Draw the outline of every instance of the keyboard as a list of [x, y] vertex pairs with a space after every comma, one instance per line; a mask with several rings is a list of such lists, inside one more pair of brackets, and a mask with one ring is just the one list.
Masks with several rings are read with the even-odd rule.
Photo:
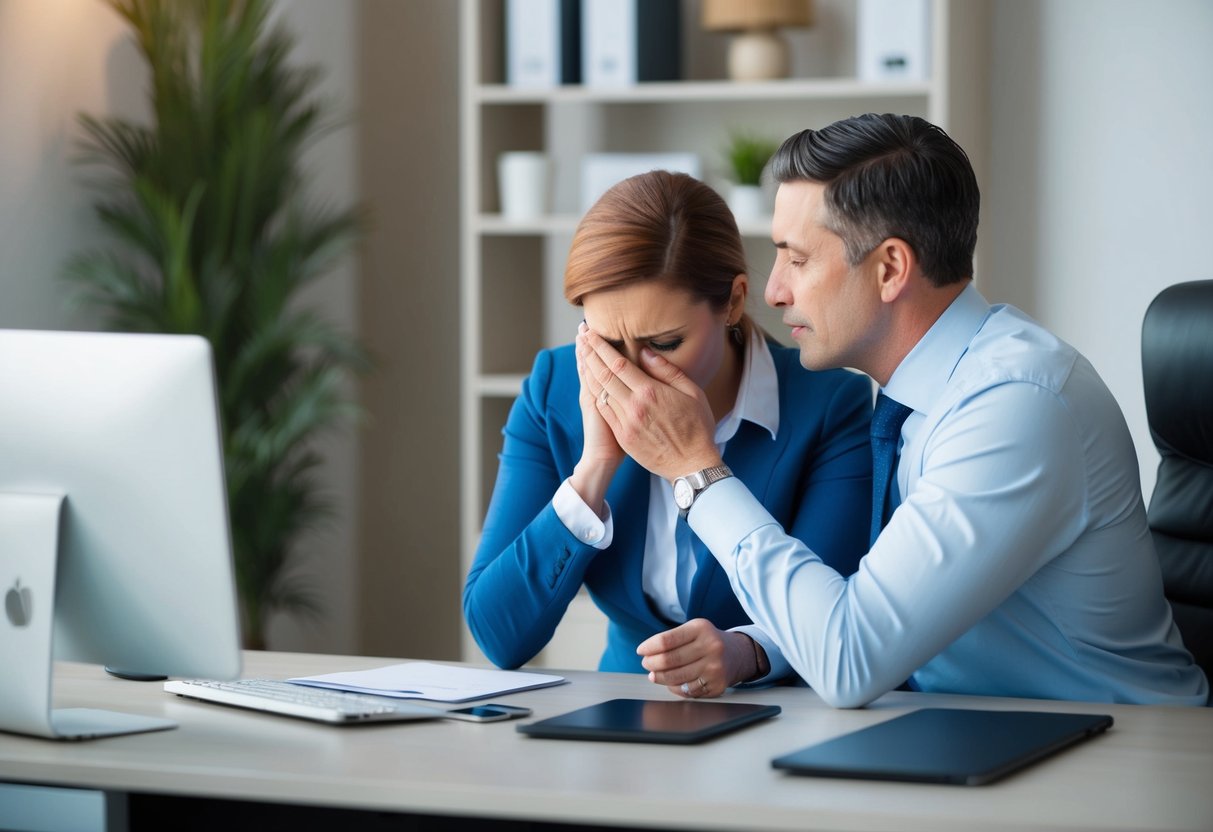
[[335, 724], [402, 721], [442, 718], [447, 715], [444, 709], [382, 697], [304, 686], [281, 681], [258, 679], [248, 679], [227, 682], [207, 680], [175, 680], [164, 683], [164, 691], [180, 696], [287, 716]]

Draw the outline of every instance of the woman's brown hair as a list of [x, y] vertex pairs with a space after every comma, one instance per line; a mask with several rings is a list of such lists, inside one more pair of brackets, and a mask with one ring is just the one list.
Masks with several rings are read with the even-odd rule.
[[742, 243], [735, 219], [723, 199], [710, 187], [687, 174], [653, 171], [628, 178], [614, 185], [589, 209], [576, 229], [565, 270], [564, 293], [569, 302], [577, 306], [591, 293], [655, 279], [684, 290], [698, 300], [707, 301], [715, 312], [724, 309], [731, 299], [734, 277], [747, 271]]

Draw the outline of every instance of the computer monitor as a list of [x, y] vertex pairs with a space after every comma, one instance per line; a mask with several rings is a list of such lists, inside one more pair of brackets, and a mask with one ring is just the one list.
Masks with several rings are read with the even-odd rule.
[[121, 674], [234, 678], [240, 673], [240, 636], [214, 371], [209, 343], [198, 336], [0, 330], [0, 592], [6, 597], [0, 631], [0, 729], [49, 737], [81, 738], [173, 727], [169, 720], [90, 709], [50, 709], [53, 659], [101, 663]]

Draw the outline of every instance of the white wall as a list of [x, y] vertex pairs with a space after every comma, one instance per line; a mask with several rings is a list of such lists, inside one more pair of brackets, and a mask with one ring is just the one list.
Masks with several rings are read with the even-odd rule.
[[1121, 404], [1135, 438], [1147, 500], [1153, 488], [1158, 458], [1149, 435], [1142, 393], [1139, 329], [1148, 303], [1164, 287], [1178, 282], [1213, 278], [1213, 266], [1204, 250], [1213, 216], [1213, 3], [1204, 0], [994, 0], [991, 81], [990, 177], [985, 192], [980, 236], [986, 270], [978, 280], [987, 297], [1020, 305], [1088, 356]]
[[122, 41], [122, 21], [103, 4], [89, 0], [0, 0], [0, 326], [23, 328], [86, 327], [89, 318], [66, 310], [64, 285], [59, 279], [63, 263], [71, 253], [97, 239], [90, 229], [86, 196], [69, 161], [78, 132], [74, 115], [83, 110], [133, 117], [143, 114], [138, 58], [133, 47]]
[[[324, 618], [316, 624], [280, 615], [271, 621], [269, 643], [273, 649], [346, 654], [358, 652], [358, 578], [359, 436], [354, 429], [324, 437], [318, 448], [327, 461], [318, 475], [336, 511], [335, 521], [307, 538], [298, 551], [301, 567], [320, 594], [324, 607]], [[291, 59], [302, 65], [320, 66], [324, 74], [316, 94], [330, 104], [330, 117], [342, 119], [342, 128], [325, 134], [305, 155], [303, 165], [311, 202], [340, 209], [359, 201], [357, 156], [360, 110], [356, 37], [357, 3], [328, 0], [277, 0], [275, 8], [283, 24], [295, 35], [296, 47]], [[301, 301], [321, 309], [328, 318], [347, 332], [358, 333], [358, 269], [354, 251], [329, 275], [306, 290]]]
[[[90, 215], [90, 196], [81, 185], [80, 170], [70, 162], [77, 136], [76, 113], [144, 118], [145, 70], [119, 16], [100, 0], [0, 0], [0, 328], [100, 328], [86, 313], [68, 310], [64, 284], [60, 278], [65, 261], [74, 253], [100, 240]], [[313, 575], [328, 613], [320, 627], [275, 619], [271, 631], [271, 647], [352, 653], [356, 648], [354, 527], [357, 487], [356, 438], [345, 436], [328, 439], [322, 449], [329, 459], [321, 475], [338, 503], [339, 519], [302, 551], [306, 570]], [[324, 66], [327, 74], [321, 93], [335, 98], [352, 116], [357, 114], [354, 30], [355, 4], [317, 0], [285, 0], [277, 10], [299, 39], [295, 59]], [[356, 133], [351, 127], [327, 135], [307, 157], [307, 171], [318, 199], [345, 206], [356, 198]], [[352, 260], [309, 292], [308, 301], [322, 306], [330, 317], [349, 330], [356, 326], [356, 284]]]

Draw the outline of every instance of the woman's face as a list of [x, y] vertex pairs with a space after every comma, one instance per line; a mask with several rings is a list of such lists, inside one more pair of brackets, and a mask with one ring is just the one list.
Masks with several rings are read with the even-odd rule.
[[583, 298], [583, 310], [587, 326], [630, 360], [639, 365], [640, 351], [646, 347], [682, 369], [699, 386], [706, 389], [719, 371], [725, 358], [727, 321], [740, 317], [729, 306], [715, 313], [708, 302], [695, 299], [686, 291], [666, 286], [656, 280], [590, 293]]

